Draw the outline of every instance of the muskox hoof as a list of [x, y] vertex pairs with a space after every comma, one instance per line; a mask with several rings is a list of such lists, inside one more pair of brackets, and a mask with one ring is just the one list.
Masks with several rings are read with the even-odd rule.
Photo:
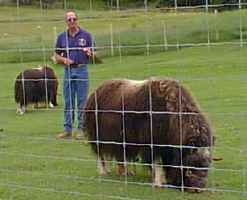
[[129, 169], [126, 167], [127, 168], [123, 167], [119, 167], [119, 174], [118, 172], [119, 176], [133, 176], [135, 174], [133, 170]]
[[35, 103], [33, 106], [33, 110], [38, 109], [39, 105], [38, 107], [38, 103]]
[[185, 188], [185, 191], [187, 192], [196, 193], [200, 193], [204, 191], [200, 189], [189, 188]]
[[98, 174], [101, 175], [111, 175], [111, 171], [105, 168], [103, 169], [98, 169]]
[[16, 113], [18, 115], [23, 115], [24, 113], [24, 112], [21, 108], [17, 108]]
[[153, 182], [154, 186], [159, 188], [164, 186], [165, 183], [166, 185], [166, 180], [164, 176], [159, 174], [158, 175], [154, 177]]
[[162, 187], [164, 183], [165, 184], [166, 183], [166, 179], [163, 168], [162, 167], [160, 163], [160, 160], [157, 160], [155, 161], [154, 170], [152, 170], [153, 183], [155, 187]]
[[49, 108], [54, 108], [54, 106], [50, 101], [49, 106]]
[[111, 174], [111, 171], [106, 168], [105, 164], [105, 160], [102, 158], [99, 160], [98, 161], [97, 168], [99, 176], [100, 175], [106, 175]]
[[156, 183], [158, 182], [154, 182], [154, 186], [158, 188], [160, 188], [164, 185], [163, 184], [162, 182]]

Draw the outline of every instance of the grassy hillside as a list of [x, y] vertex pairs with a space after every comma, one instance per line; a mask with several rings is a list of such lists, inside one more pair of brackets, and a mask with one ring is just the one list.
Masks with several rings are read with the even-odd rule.
[[[178, 79], [189, 88], [203, 111], [208, 118], [217, 138], [216, 145], [214, 149], [214, 156], [223, 158], [222, 162], [214, 162], [210, 171], [208, 186], [209, 191], [198, 194], [183, 193], [176, 189], [152, 187], [152, 179], [149, 171], [135, 162], [131, 167], [137, 174], [132, 177], [118, 177], [117, 172], [117, 165], [114, 161], [106, 164], [114, 171], [113, 175], [105, 176], [98, 176], [96, 172], [96, 157], [91, 151], [86, 141], [64, 140], [56, 140], [55, 136], [62, 130], [64, 102], [62, 96], [58, 96], [59, 106], [55, 109], [48, 109], [44, 107], [38, 110], [34, 110], [30, 107], [30, 111], [23, 116], [16, 116], [15, 111], [17, 106], [14, 101], [13, 92], [14, 81], [19, 72], [30, 67], [46, 64], [51, 65], [55, 70], [60, 82], [58, 93], [62, 94], [62, 87], [63, 67], [50, 61], [54, 46], [55, 34], [63, 31], [66, 27], [63, 20], [63, 10], [48, 10], [42, 13], [39, 9], [21, 8], [18, 12], [6, 7], [0, 7], [0, 128], [4, 129], [0, 134], [0, 199], [45, 199], [49, 200], [64, 199], [183, 199], [218, 200], [247, 199], [247, 180], [246, 167], [247, 161], [246, 146], [247, 136], [245, 132], [247, 127], [246, 120], [246, 102], [247, 96], [246, 61], [247, 49], [244, 43], [239, 44], [246, 41], [246, 11], [220, 13], [217, 17], [213, 14], [207, 15], [203, 13], [182, 13], [174, 14], [155, 12], [150, 13], [134, 12], [79, 12], [81, 27], [93, 33], [97, 46], [101, 49], [97, 53], [105, 60], [103, 64], [89, 64], [90, 80], [90, 93], [106, 79], [117, 78], [144, 79], [153, 76], [166, 76]], [[164, 22], [166, 26], [168, 50], [164, 52]], [[111, 55], [111, 40], [113, 40], [114, 56]], [[215, 37], [217, 27], [219, 38]], [[213, 44], [208, 46], [208, 41]]]

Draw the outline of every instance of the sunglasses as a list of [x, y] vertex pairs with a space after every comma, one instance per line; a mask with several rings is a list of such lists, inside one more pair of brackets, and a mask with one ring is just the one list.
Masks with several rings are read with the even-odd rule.
[[69, 22], [76, 21], [77, 21], [77, 18], [70, 18], [66, 20]]

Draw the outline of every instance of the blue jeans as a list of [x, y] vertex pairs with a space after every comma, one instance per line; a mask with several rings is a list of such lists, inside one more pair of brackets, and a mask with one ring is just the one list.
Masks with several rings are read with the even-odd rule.
[[83, 128], [83, 124], [82, 117], [84, 104], [85, 104], [87, 99], [89, 88], [89, 76], [88, 71], [86, 66], [82, 66], [82, 67], [73, 68], [65, 67], [64, 79], [63, 92], [65, 102], [64, 119], [64, 130], [67, 131], [72, 131], [74, 121], [75, 99], [77, 97], [78, 125], [78, 130], [82, 130]]

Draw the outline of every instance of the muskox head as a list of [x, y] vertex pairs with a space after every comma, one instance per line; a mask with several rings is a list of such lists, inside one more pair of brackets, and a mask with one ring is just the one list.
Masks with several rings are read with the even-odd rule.
[[215, 137], [212, 135], [210, 127], [202, 127], [203, 131], [200, 131], [203, 133], [198, 136], [193, 136], [188, 139], [190, 148], [187, 151], [187, 156], [186, 154], [183, 160], [183, 165], [187, 167], [189, 167], [184, 170], [184, 185], [189, 187], [200, 188], [204, 188], [207, 184], [208, 168], [209, 168], [212, 161], [211, 148], [214, 145], [215, 141]]
[[194, 191], [199, 192], [201, 188], [205, 188], [207, 184], [208, 171], [211, 163], [212, 162], [211, 147], [214, 143], [215, 137], [209, 138], [204, 135], [195, 136], [188, 138], [188, 143], [182, 149], [182, 154], [180, 149], [174, 150], [176, 157], [179, 153], [178, 165], [183, 167], [179, 168], [174, 167], [168, 171], [168, 176], [171, 180], [171, 184], [178, 186], [183, 187], [189, 191]]
[[[183, 149], [182, 157], [183, 158], [178, 160], [178, 164], [168, 168], [166, 171], [166, 175], [168, 179], [169, 184], [171, 184], [180, 188], [184, 187], [186, 189], [193, 189], [193, 190], [198, 192], [201, 188], [205, 188], [207, 184], [208, 169], [209, 169], [212, 159], [211, 155], [211, 151], [209, 147], [194, 147], [184, 150]], [[180, 151], [181, 150], [175, 150], [175, 154], [177, 155]], [[190, 153], [189, 153], [185, 151], [190, 151]]]
[[207, 184], [208, 169], [211, 163], [212, 158], [211, 156], [210, 149], [207, 147], [198, 147], [200, 148], [195, 148], [192, 153], [186, 156], [183, 160], [183, 164], [185, 167], [183, 172], [184, 184], [185, 187], [202, 188], [204, 188]]

